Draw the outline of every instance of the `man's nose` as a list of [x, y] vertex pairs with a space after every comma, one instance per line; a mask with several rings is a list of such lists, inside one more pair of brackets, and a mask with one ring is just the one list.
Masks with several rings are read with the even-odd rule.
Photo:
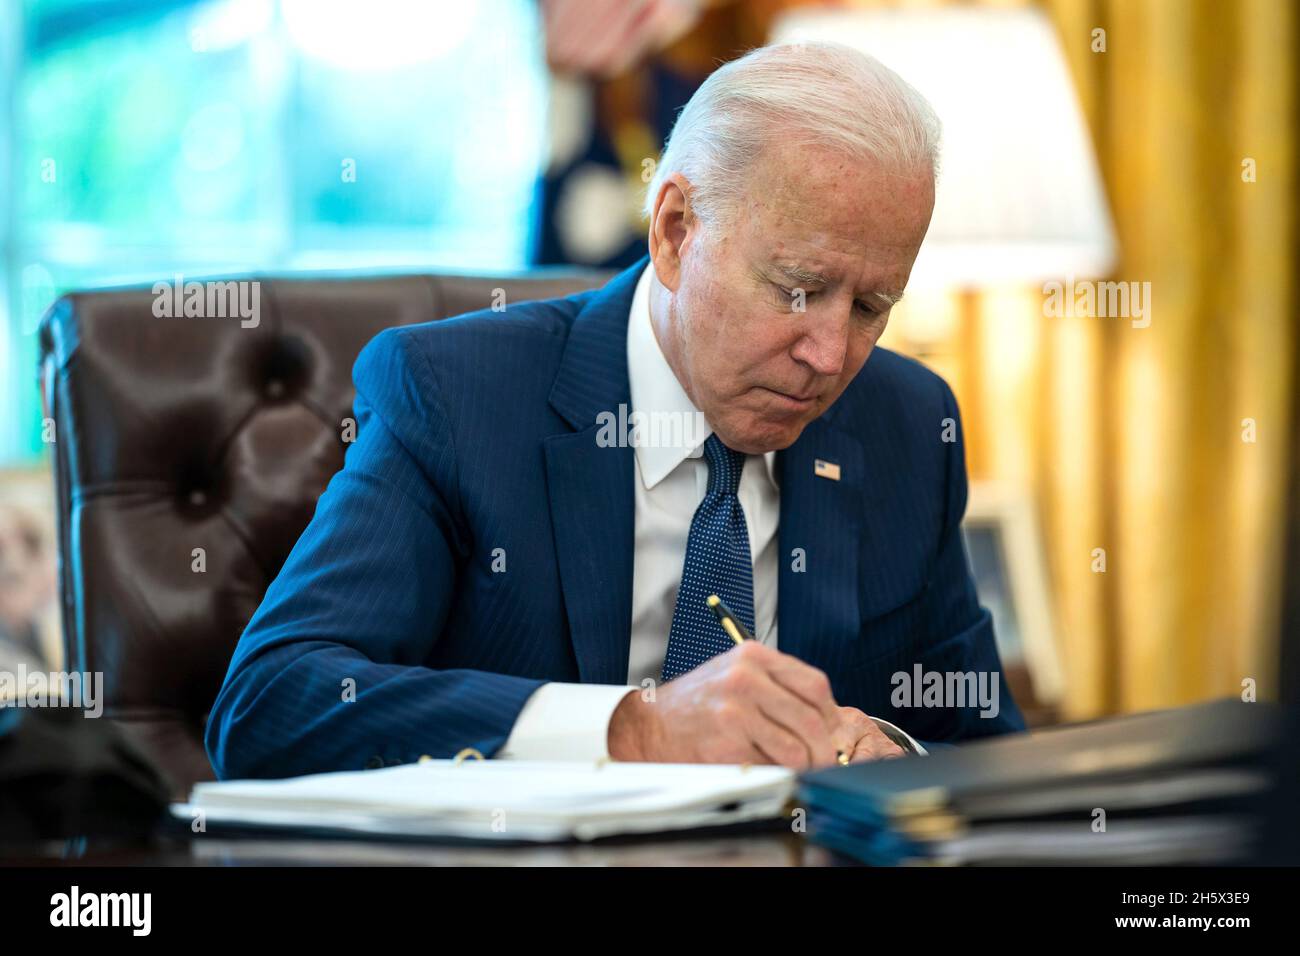
[[791, 352], [792, 357], [813, 369], [819, 376], [834, 377], [842, 372], [846, 361], [852, 304], [846, 309], [839, 306], [817, 310], [809, 309], [802, 335], [796, 342]]

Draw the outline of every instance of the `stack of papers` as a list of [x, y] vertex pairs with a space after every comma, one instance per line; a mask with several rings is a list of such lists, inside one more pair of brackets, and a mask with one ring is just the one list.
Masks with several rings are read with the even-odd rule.
[[809, 834], [815, 842], [870, 864], [1169, 864], [1238, 862], [1253, 844], [1255, 803], [1271, 782], [1261, 759], [1269, 751], [1275, 734], [1275, 715], [1266, 705], [1230, 700], [977, 741], [918, 760], [897, 760], [816, 771], [800, 778], [800, 800], [808, 810]]
[[212, 826], [406, 837], [545, 842], [686, 829], [782, 817], [794, 788], [794, 773], [782, 767], [684, 764], [538, 762], [425, 760], [417, 764], [368, 771], [327, 773], [273, 781], [249, 780], [197, 784], [188, 803], [173, 804], [172, 815], [187, 822], [201, 818], [205, 829]]

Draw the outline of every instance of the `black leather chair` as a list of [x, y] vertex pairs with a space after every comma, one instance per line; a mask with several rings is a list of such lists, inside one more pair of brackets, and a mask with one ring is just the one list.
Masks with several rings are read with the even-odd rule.
[[61, 599], [68, 670], [104, 672], [105, 717], [119, 722], [169, 776], [175, 796], [185, 796], [193, 782], [213, 778], [201, 739], [206, 716], [225, 674], [236, 641], [314, 511], [316, 499], [343, 462], [353, 396], [350, 370], [362, 346], [385, 327], [423, 322], [507, 302], [558, 296], [601, 285], [607, 274], [563, 272], [505, 278], [429, 275], [359, 278], [261, 278], [258, 325], [232, 317], [157, 318], [151, 288], [71, 293], [52, 305], [40, 326], [41, 386], [47, 415], [55, 422], [54, 471], [57, 488]]

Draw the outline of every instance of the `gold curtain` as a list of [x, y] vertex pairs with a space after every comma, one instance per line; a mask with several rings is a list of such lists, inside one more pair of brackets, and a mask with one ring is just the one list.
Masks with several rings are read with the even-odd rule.
[[[966, 322], [952, 303], [918, 302], [892, 322], [887, 343], [921, 354], [950, 378], [964, 411], [972, 480], [1011, 480], [1031, 489], [1038, 504], [1066, 679], [1063, 715], [1073, 718], [1175, 705], [1242, 692], [1243, 679], [1255, 679], [1261, 697], [1275, 696], [1275, 644], [1280, 600], [1286, 451], [1297, 423], [1289, 421], [1296, 314], [1296, 169], [1297, 11], [1289, 0], [1039, 0], [1056, 27], [1094, 137], [1118, 233], [1121, 256], [1111, 279], [1151, 283], [1151, 326], [1098, 318], [1044, 318], [1041, 289], [982, 289]], [[918, 347], [907, 327], [923, 308], [928, 339]], [[1096, 29], [1105, 30], [1106, 52], [1093, 52]], [[928, 3], [862, 2], [862, 6], [924, 6]], [[1097, 570], [1097, 548], [1105, 550], [1105, 572]], [[1253, 160], [1254, 182], [1242, 175]]]

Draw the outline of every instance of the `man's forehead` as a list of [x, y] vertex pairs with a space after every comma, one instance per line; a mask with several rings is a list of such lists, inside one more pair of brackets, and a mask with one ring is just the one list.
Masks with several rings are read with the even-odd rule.
[[840, 154], [813, 149], [776, 149], [763, 152], [767, 161], [757, 163], [759, 176], [751, 183], [746, 229], [752, 254], [769, 255], [783, 265], [805, 269], [804, 284], [814, 284], [814, 274], [840, 281], [881, 286], [886, 291], [900, 293], [928, 226], [933, 198], [933, 175], [928, 169], [904, 176], [872, 163], [848, 162]]
[[838, 151], [790, 144], [762, 150], [749, 171], [749, 186], [767, 212], [772, 216], [816, 223], [819, 228], [844, 228], [850, 232], [853, 224], [880, 216], [887, 218], [908, 217], [913, 211], [931, 205], [935, 186], [933, 171], [928, 167], [909, 170], [897, 170], [873, 161], [847, 157]]

